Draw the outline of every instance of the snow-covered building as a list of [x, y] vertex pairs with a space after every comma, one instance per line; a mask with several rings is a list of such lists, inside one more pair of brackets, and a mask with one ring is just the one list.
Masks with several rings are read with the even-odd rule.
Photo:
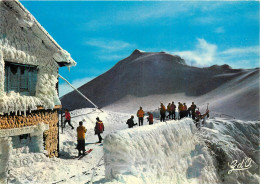
[[11, 142], [17, 136], [26, 134], [30, 134], [34, 143], [32, 151], [36, 152], [46, 150], [49, 157], [53, 157], [58, 155], [58, 111], [61, 107], [61, 103], [58, 96], [58, 73], [59, 67], [66, 66], [70, 67], [76, 65], [75, 61], [71, 58], [69, 53], [62, 49], [55, 41], [22, 4], [18, 1], [0, 0], [0, 166], [0, 176], [4, 169], [4, 163], [8, 158]]

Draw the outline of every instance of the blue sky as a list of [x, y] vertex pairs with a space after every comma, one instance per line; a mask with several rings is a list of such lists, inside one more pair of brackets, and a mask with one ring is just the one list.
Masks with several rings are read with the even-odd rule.
[[[165, 51], [183, 57], [189, 65], [202, 66], [210, 66], [214, 64], [228, 64], [234, 68], [252, 68], [259, 67], [259, 2], [245, 2], [241, 1], [219, 2], [192, 1], [182, 2], [157, 2], [131, 1], [127, 2], [117, 1], [110, 2], [90, 1], [22, 1], [22, 3], [59, 44], [63, 48], [68, 51], [77, 63], [76, 67], [71, 68], [70, 73], [67, 68], [60, 68], [60, 74], [78, 87], [111, 68], [120, 60], [130, 55], [134, 49], [139, 49], [145, 51], [154, 52]], [[64, 94], [70, 90], [70, 87], [66, 85], [63, 81], [60, 81], [60, 95]]]

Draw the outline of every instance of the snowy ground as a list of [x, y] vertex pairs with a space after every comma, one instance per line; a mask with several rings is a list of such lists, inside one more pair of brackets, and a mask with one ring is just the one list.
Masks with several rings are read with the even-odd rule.
[[[155, 124], [151, 131], [151, 127], [144, 119], [144, 127], [135, 127], [131, 130], [122, 130], [127, 128], [126, 121], [132, 114], [127, 114], [105, 111], [106, 112], [94, 111], [91, 109], [82, 109], [71, 112], [73, 126], [76, 128], [82, 119], [87, 130], [86, 139], [86, 149], [94, 148], [92, 152], [80, 160], [73, 158], [77, 155], [76, 144], [76, 129], [72, 130], [68, 125], [60, 135], [60, 158], [47, 158], [44, 154], [34, 153], [28, 153], [26, 146], [18, 149], [14, 149], [9, 166], [9, 178], [8, 183], [35, 183], [39, 184], [43, 183], [47, 184], [52, 183], [84, 184], [92, 182], [95, 183], [103, 183], [108, 182], [105, 178], [105, 169], [103, 144], [94, 144], [99, 140], [94, 133], [95, 120], [97, 116], [104, 122], [105, 130], [103, 138], [107, 135], [112, 136], [124, 135], [124, 131], [137, 132], [142, 136], [152, 131], [157, 132], [157, 128], [165, 125], [157, 120], [155, 120]], [[185, 153], [186, 157], [180, 160], [185, 164], [179, 164], [179, 167], [170, 164], [171, 168], [165, 171], [170, 171], [177, 170], [186, 180], [177, 181], [177, 183], [193, 183], [198, 183], [195, 176], [189, 177], [188, 171], [197, 171], [197, 167], [194, 168], [187, 164], [188, 161], [200, 165], [201, 158], [203, 155], [208, 162], [210, 167], [208, 175], [204, 177], [206, 180], [200, 183], [204, 183], [215, 177], [215, 181], [219, 180], [222, 183], [260, 183], [259, 172], [259, 154], [258, 150], [259, 134], [259, 126], [258, 122], [244, 122], [237, 120], [231, 120], [220, 118], [209, 118], [207, 126], [198, 131], [195, 127], [194, 134], [196, 140], [194, 143], [204, 146], [199, 149], [202, 150], [201, 155], [190, 156]], [[231, 162], [236, 159], [240, 162], [246, 157], [252, 158], [253, 161], [249, 170], [239, 171], [234, 171], [229, 176], [227, 173], [230, 168], [227, 167], [227, 162]], [[183, 121], [168, 121], [169, 124], [174, 124], [176, 137], [172, 136], [172, 139], [177, 139], [178, 136], [185, 136], [185, 131], [181, 131], [182, 127], [188, 127], [191, 121], [188, 119]], [[117, 183], [134, 183], [130, 181], [137, 181], [136, 178], [131, 178], [131, 176], [123, 177], [125, 173], [121, 172], [123, 180], [119, 178], [113, 178], [112, 182]], [[152, 183], [148, 178], [142, 178], [138, 183]], [[125, 142], [125, 151], [131, 145], [135, 145], [135, 142]], [[147, 169], [144, 163], [140, 163], [140, 167]], [[168, 183], [175, 183], [175, 181], [168, 178]], [[177, 155], [174, 159], [178, 159], [181, 155]], [[137, 144], [144, 144], [140, 140]], [[115, 160], [114, 165], [120, 162]], [[144, 177], [149, 176], [144, 174], [140, 173]], [[186, 144], [189, 139], [182, 143]], [[123, 157], [118, 154], [118, 158]], [[198, 177], [203, 180], [203, 177], [199, 176]], [[156, 134], [150, 134], [151, 137]], [[136, 116], [134, 121], [137, 122]], [[137, 150], [134, 154], [138, 154]]]

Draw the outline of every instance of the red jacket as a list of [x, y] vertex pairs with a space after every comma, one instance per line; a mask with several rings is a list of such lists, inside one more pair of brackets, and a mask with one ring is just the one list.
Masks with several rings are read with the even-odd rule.
[[148, 121], [152, 123], [153, 121], [153, 115], [154, 114], [150, 113], [148, 119]]
[[97, 121], [96, 123], [95, 130], [95, 134], [102, 133], [103, 133], [104, 129], [104, 125], [102, 121]]
[[65, 116], [66, 120], [70, 120], [71, 119], [70, 114], [69, 112], [65, 112]]
[[171, 111], [175, 111], [176, 107], [174, 104], [171, 104]]

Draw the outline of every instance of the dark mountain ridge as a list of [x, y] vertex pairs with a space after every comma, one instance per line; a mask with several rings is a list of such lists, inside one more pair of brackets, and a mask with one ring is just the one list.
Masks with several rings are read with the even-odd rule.
[[[142, 52], [136, 49], [130, 56], [120, 61], [111, 69], [89, 82], [80, 87], [79, 90], [94, 102], [97, 106], [102, 107], [110, 105], [118, 101], [128, 95], [138, 97], [145, 97], [151, 95], [165, 95], [181, 93], [188, 97], [200, 97], [216, 89], [231, 80], [251, 71], [246, 69], [233, 69], [227, 65], [214, 65], [210, 67], [202, 68], [187, 65], [181, 57], [162, 52]], [[81, 98], [77, 92], [74, 91], [60, 98], [64, 107], [72, 110], [87, 107], [91, 107], [93, 106]], [[259, 69], [255, 69], [252, 75], [259, 75]]]

